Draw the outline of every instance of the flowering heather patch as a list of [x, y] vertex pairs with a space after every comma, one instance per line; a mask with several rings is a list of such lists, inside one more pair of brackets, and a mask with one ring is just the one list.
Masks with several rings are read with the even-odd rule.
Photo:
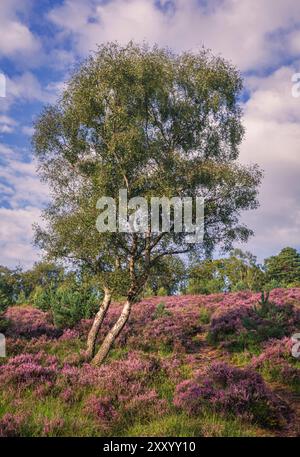
[[59, 338], [60, 341], [68, 341], [79, 338], [80, 336], [79, 331], [74, 329], [65, 329], [62, 334]]
[[163, 415], [168, 411], [168, 407], [167, 403], [165, 399], [160, 399], [155, 389], [146, 389], [141, 393], [135, 394], [137, 395], [132, 395], [129, 388], [129, 392], [127, 395], [123, 395], [118, 398], [122, 406], [122, 410], [125, 412], [140, 418], [146, 418], [152, 416], [157, 416], [161, 417]]
[[[270, 322], [269, 317], [255, 312], [254, 308], [261, 296], [246, 291], [232, 294], [216, 294], [208, 296], [181, 296], [148, 298], [135, 305], [129, 321], [105, 364], [100, 367], [89, 365], [84, 358], [85, 340], [91, 324], [91, 320], [83, 320], [72, 330], [57, 331], [47, 313], [28, 307], [11, 307], [7, 312], [12, 323], [7, 332], [8, 358], [0, 360], [0, 381], [3, 387], [1, 394], [3, 405], [0, 416], [0, 435], [9, 436], [29, 435], [56, 436], [78, 434], [93, 436], [99, 432], [104, 435], [130, 433], [142, 426], [147, 428], [160, 417], [161, 425], [174, 417], [183, 418], [182, 411], [190, 415], [191, 425], [204, 421], [208, 411], [225, 424], [233, 416], [254, 429], [258, 423], [268, 427], [279, 427], [289, 419], [288, 408], [263, 381], [262, 376], [272, 384], [273, 379], [291, 387], [297, 384], [299, 377], [299, 364], [290, 354], [290, 338], [274, 339], [267, 333], [256, 348], [262, 353], [249, 361], [252, 352], [246, 352], [249, 369], [242, 370], [221, 363], [208, 366], [220, 357], [231, 358], [225, 346], [237, 338], [245, 339], [250, 335], [256, 337], [258, 327], [265, 329], [264, 323]], [[270, 296], [275, 312], [289, 337], [297, 329], [297, 312], [300, 308], [300, 289], [283, 290], [279, 289], [272, 292]], [[108, 329], [116, 320], [123, 304], [112, 304], [99, 336], [99, 342]], [[214, 331], [219, 345], [218, 349], [205, 338], [208, 327]], [[245, 363], [245, 354], [234, 355], [236, 363]], [[269, 376], [270, 368], [277, 369], [277, 377]], [[204, 320], [200, 310], [206, 310], [210, 319]], [[45, 400], [50, 414], [43, 418]], [[158, 303], [163, 303], [163, 313], [157, 313]], [[212, 423], [207, 425], [205, 434], [209, 435], [209, 427], [213, 427]], [[28, 416], [24, 417], [22, 411], [28, 411]], [[198, 428], [191, 433], [200, 433]], [[164, 432], [170, 434], [170, 428]]]
[[[217, 311], [215, 317], [230, 310], [236, 310], [236, 314], [245, 308], [250, 308], [257, 303], [260, 298], [260, 294], [248, 292], [237, 292], [239, 293], [203, 295], [195, 296], [191, 295], [164, 297], [154, 297], [145, 299], [135, 305], [128, 324], [118, 339], [116, 346], [123, 346], [128, 343], [136, 348], [142, 338], [148, 345], [160, 338], [164, 340], [166, 333], [166, 325], [173, 339], [188, 344], [187, 340], [195, 331], [201, 331], [199, 317], [200, 308], [204, 307], [213, 312]], [[11, 326], [7, 332], [7, 336], [15, 338], [21, 337], [32, 338], [43, 336], [54, 338], [61, 336], [62, 340], [80, 337], [84, 339], [89, 331], [92, 321], [84, 319], [72, 330], [68, 329], [63, 333], [54, 327], [49, 314], [29, 306], [25, 307], [9, 307], [5, 315], [11, 322]], [[270, 293], [270, 300], [278, 305], [285, 305], [289, 303], [298, 304], [300, 310], [300, 289], [276, 289]], [[100, 341], [107, 331], [116, 320], [120, 313], [122, 304], [114, 304], [110, 309], [99, 336]], [[157, 306], [163, 301], [166, 310], [170, 315], [153, 320]], [[145, 332], [141, 339], [141, 330]]]
[[[174, 382], [178, 380], [181, 376], [180, 368], [181, 368], [183, 361], [176, 355], [172, 355], [162, 359], [160, 362], [162, 369], [170, 379], [174, 380]], [[191, 356], [185, 356], [184, 359], [188, 364], [189, 362], [189, 357]]]
[[50, 341], [54, 346], [58, 340], [50, 339], [45, 335], [43, 335], [37, 338], [31, 338], [31, 339], [20, 337], [17, 338], [9, 337], [6, 339], [8, 355], [13, 356], [17, 355], [21, 353], [35, 353], [39, 352], [49, 345]]
[[128, 339], [128, 345], [132, 347], [138, 347], [142, 349], [159, 349], [162, 347], [168, 348], [170, 351], [174, 349], [181, 351], [188, 350], [192, 343], [192, 338], [201, 331], [201, 327], [199, 323], [199, 313], [197, 309], [196, 313], [191, 312], [187, 313], [178, 312], [166, 317], [162, 317], [150, 322], [142, 328], [140, 334], [138, 331], [136, 336]]
[[22, 428], [24, 424], [25, 420], [25, 416], [22, 414], [15, 414], [7, 413], [1, 418], [0, 419], [0, 437], [17, 437], [22, 436]]
[[174, 404], [177, 408], [182, 409], [191, 415], [194, 414], [196, 415], [200, 413], [203, 407], [202, 401], [203, 399], [203, 390], [199, 384], [191, 380], [184, 380], [177, 385], [174, 397]]
[[293, 343], [291, 338], [284, 338], [280, 340], [269, 341], [264, 347], [263, 351], [259, 356], [255, 357], [251, 360], [251, 367], [268, 375], [271, 379], [278, 380], [286, 384], [296, 386], [300, 386], [300, 368], [296, 366], [297, 360], [291, 354]]
[[105, 393], [104, 396], [100, 398], [93, 396], [87, 400], [87, 409], [101, 423], [101, 427], [105, 428], [113, 424], [108, 420], [111, 415], [111, 422], [117, 421], [117, 410], [121, 410], [123, 414], [128, 414], [136, 416], [146, 416], [158, 414], [163, 414], [167, 409], [167, 404], [165, 400], [159, 398], [155, 389], [149, 389], [148, 385], [160, 372], [161, 368], [157, 360], [152, 357], [142, 358], [138, 352], [132, 352], [127, 359], [113, 362], [104, 366], [97, 368], [86, 365], [81, 369], [77, 369], [73, 367], [63, 367], [62, 372], [65, 381], [68, 377], [69, 384], [75, 381], [76, 385], [89, 386], [93, 386]]
[[44, 422], [43, 429], [43, 436], [59, 436], [61, 431], [63, 430], [65, 423], [63, 419], [61, 418], [48, 419], [46, 418]]
[[[100, 367], [95, 367], [85, 363], [81, 366], [73, 366], [69, 364], [64, 364], [61, 368], [56, 370], [55, 382], [53, 388], [58, 393], [60, 398], [66, 403], [73, 403], [79, 400], [84, 389], [97, 389], [104, 393], [105, 397], [113, 398], [117, 405], [123, 405], [126, 397], [128, 402], [136, 397], [138, 402], [145, 402], [144, 406], [150, 407], [150, 403], [145, 400], [142, 396], [148, 392], [148, 385], [153, 382], [158, 377], [165, 373], [157, 359], [152, 356], [142, 357], [140, 353], [136, 352], [131, 352], [126, 359], [115, 361]], [[48, 384], [44, 384], [45, 388]]]
[[[138, 392], [154, 378], [160, 369], [159, 361], [154, 357], [143, 357], [136, 351], [129, 353], [127, 358], [122, 360], [114, 361], [109, 364], [104, 365], [98, 368], [86, 364], [80, 371], [77, 381], [80, 385], [94, 385], [101, 389], [105, 390], [111, 394], [119, 395], [120, 394], [125, 394], [131, 391]], [[66, 367], [63, 371], [64, 375]]]
[[58, 396], [65, 403], [69, 405], [76, 404], [76, 402], [78, 402], [82, 400], [83, 395], [83, 391], [77, 386], [61, 387], [58, 383], [56, 386], [56, 392], [60, 392]]
[[295, 361], [291, 354], [293, 343], [291, 338], [286, 337], [280, 340], [271, 340], [264, 344], [262, 353], [258, 356], [253, 358], [250, 365], [254, 368], [260, 368], [265, 362], [269, 362], [276, 365], [281, 363], [285, 361], [289, 361], [291, 362]]
[[176, 388], [174, 399], [174, 405], [190, 414], [199, 414], [202, 408], [208, 406], [220, 412], [233, 414], [268, 427], [282, 426], [289, 417], [289, 409], [285, 403], [281, 400], [268, 388], [259, 374], [254, 371], [248, 369], [244, 370], [229, 366], [222, 362], [211, 364], [203, 378], [181, 382]]
[[271, 291], [270, 296], [270, 301], [280, 305], [291, 304], [292, 304], [299, 307], [300, 305], [300, 289], [298, 288], [291, 288], [287, 289], [275, 289]]
[[36, 354], [22, 354], [9, 359], [6, 364], [0, 365], [0, 384], [8, 387], [15, 386], [19, 388], [25, 388], [31, 386], [40, 386], [41, 383], [55, 381], [58, 374], [58, 362], [56, 358], [48, 355], [43, 352], [40, 352]]
[[256, 345], [272, 338], [281, 338], [294, 332], [300, 324], [300, 311], [291, 304], [272, 303], [271, 302], [264, 306], [242, 306], [235, 308], [231, 308], [228, 310], [218, 309], [212, 316], [209, 333], [209, 338], [212, 343], [220, 342], [229, 347], [243, 349], [252, 345]]
[[114, 423], [118, 421], [119, 417], [119, 414], [115, 408], [112, 403], [112, 399], [108, 397], [100, 397], [100, 398], [95, 395], [92, 395], [86, 400], [84, 409], [86, 413], [92, 415], [102, 430], [108, 430], [112, 427]]
[[[178, 297], [164, 297], [164, 299], [157, 297], [154, 299], [146, 299], [135, 305], [131, 316], [127, 325], [116, 342], [116, 347], [124, 347], [125, 345], [130, 348], [145, 350], [157, 350], [163, 348], [181, 351], [187, 349], [191, 346], [193, 336], [201, 331], [198, 305], [193, 305], [183, 296]], [[103, 326], [103, 334], [100, 335], [100, 340], [104, 335], [108, 329], [117, 318], [120, 312], [120, 307], [109, 311], [106, 323], [108, 327]], [[163, 316], [156, 318], [157, 305], [163, 303], [165, 304], [166, 312]]]
[[209, 333], [211, 341], [216, 342], [224, 341], [229, 336], [243, 333], [247, 332], [243, 324], [243, 320], [246, 318], [250, 318], [251, 314], [251, 308], [245, 307], [241, 307], [239, 308], [234, 308], [227, 310], [217, 310], [212, 316]]
[[14, 306], [7, 309], [6, 316], [10, 320], [10, 325], [6, 333], [10, 337], [16, 338], [21, 337], [28, 338], [36, 338], [44, 335], [50, 338], [57, 338], [62, 333], [51, 324], [51, 319], [49, 314], [35, 308], [29, 307], [20, 307]]

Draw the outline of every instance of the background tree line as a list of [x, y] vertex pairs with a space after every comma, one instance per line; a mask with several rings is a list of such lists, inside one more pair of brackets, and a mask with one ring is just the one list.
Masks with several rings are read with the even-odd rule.
[[[166, 256], [156, 265], [149, 277], [143, 292], [142, 296], [170, 295], [179, 294], [207, 294], [247, 290], [256, 292], [278, 288], [300, 287], [300, 254], [297, 250], [287, 246], [278, 254], [265, 259], [263, 264], [257, 263], [256, 257], [249, 252], [244, 252], [238, 249], [233, 250], [228, 257], [191, 262], [188, 264], [178, 257], [174, 256]], [[71, 327], [84, 318], [92, 318], [96, 313], [103, 295], [102, 289], [98, 286], [99, 282], [97, 275], [92, 275], [84, 270], [70, 271], [54, 263], [46, 262], [35, 263], [32, 269], [23, 272], [21, 268], [10, 269], [0, 266], [0, 308], [2, 312], [9, 306], [19, 304], [30, 304], [42, 310], [51, 312], [56, 327]], [[120, 295], [117, 299], [125, 299]]]

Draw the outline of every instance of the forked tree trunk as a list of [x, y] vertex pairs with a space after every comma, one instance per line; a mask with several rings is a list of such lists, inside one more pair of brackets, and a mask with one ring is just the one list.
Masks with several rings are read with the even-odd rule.
[[96, 340], [102, 323], [105, 317], [107, 311], [111, 302], [111, 293], [108, 289], [104, 289], [104, 297], [98, 312], [97, 313], [94, 320], [87, 339], [87, 344], [86, 357], [89, 361], [94, 357], [95, 353]]
[[101, 365], [107, 356], [115, 340], [118, 336], [122, 330], [128, 320], [133, 302], [133, 300], [127, 299], [120, 315], [117, 321], [108, 333], [105, 338], [99, 350], [96, 355], [92, 361], [92, 365]]

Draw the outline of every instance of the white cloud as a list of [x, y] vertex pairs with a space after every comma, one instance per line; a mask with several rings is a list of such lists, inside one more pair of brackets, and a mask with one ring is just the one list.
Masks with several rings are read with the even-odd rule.
[[15, 120], [8, 116], [4, 115], [0, 115], [0, 132], [1, 134], [6, 133], [12, 133], [14, 130], [17, 124], [17, 123]]
[[54, 103], [64, 86], [63, 82], [59, 81], [54, 81], [44, 86], [34, 74], [28, 70], [23, 73], [10, 78], [6, 76], [6, 97], [1, 99], [0, 108], [0, 112], [4, 113], [8, 113], [13, 104], [36, 101], [40, 102], [44, 104], [49, 103]]
[[45, 87], [44, 88], [40, 82], [32, 72], [26, 72], [21, 75], [10, 79], [7, 77], [7, 98], [11, 97], [16, 100], [26, 100], [30, 101], [35, 100], [45, 103], [50, 102], [54, 102], [56, 98], [58, 88], [57, 83], [53, 83]]
[[15, 0], [1, 0], [0, 7], [0, 27], [1, 31], [0, 50], [0, 56], [11, 57], [15, 57], [22, 60], [31, 58], [40, 51], [40, 45], [39, 41], [30, 30], [26, 24], [22, 22], [18, 14], [26, 12], [31, 4], [26, 0], [22, 2]]
[[243, 70], [252, 69], [257, 66], [266, 67], [270, 64], [274, 65], [284, 59], [287, 52], [297, 54], [299, 47], [299, 32], [295, 27], [300, 20], [300, 9], [298, 3], [293, 0], [223, 0], [214, 0], [202, 3], [196, 0], [174, 0], [170, 2], [160, 2], [166, 7], [159, 9], [155, 0], [112, 0], [105, 2], [98, 0], [65, 0], [62, 6], [53, 8], [48, 17], [54, 23], [62, 29], [64, 36], [71, 36], [75, 47], [80, 54], [85, 55], [95, 48], [96, 44], [111, 40], [125, 43], [132, 39], [136, 41], [144, 40], [170, 46], [177, 50], [198, 48], [203, 45], [231, 60]]
[[1, 156], [5, 158], [11, 156], [9, 157], [13, 157], [15, 154], [13, 150], [8, 146], [0, 143], [0, 152]]
[[300, 99], [292, 96], [292, 88], [294, 83], [292, 83], [292, 77], [297, 71], [297, 65], [295, 62], [293, 67], [284, 66], [279, 68], [267, 77], [248, 77], [246, 81], [247, 85], [251, 92], [251, 96], [246, 106], [246, 115], [267, 121], [276, 121], [280, 123], [284, 123], [288, 121], [292, 123], [300, 121]]
[[[7, 193], [2, 190], [2, 198], [5, 204], [16, 209], [28, 205], [41, 208], [48, 200], [49, 194], [47, 186], [40, 181], [36, 173], [36, 166], [33, 161], [26, 163], [21, 161], [20, 158], [15, 155], [11, 157], [7, 156], [5, 165], [0, 170], [0, 178], [6, 185]], [[12, 188], [13, 194], [11, 191]]]
[[47, 186], [39, 181], [34, 162], [30, 162], [26, 163], [22, 161], [19, 153], [4, 145], [0, 145], [0, 153], [5, 164], [0, 170], [0, 192], [2, 203], [0, 210], [0, 217], [1, 221], [0, 230], [0, 263], [12, 267], [20, 264], [26, 267], [30, 267], [35, 260], [37, 260], [38, 252], [32, 245], [33, 235], [32, 224], [36, 222], [40, 222], [41, 216], [41, 209], [48, 200], [49, 196]]
[[28, 136], [32, 136], [34, 132], [34, 128], [30, 126], [22, 126], [22, 133], [23, 133]]
[[245, 106], [245, 118], [246, 136], [241, 148], [241, 160], [245, 162], [257, 162], [266, 171], [259, 198], [261, 205], [259, 209], [246, 215], [245, 219], [255, 231], [255, 237], [248, 243], [250, 248], [264, 258], [287, 245], [300, 247], [299, 235], [300, 231], [300, 182], [299, 178], [300, 162], [299, 148], [300, 140], [300, 131], [299, 127], [300, 115], [300, 99], [291, 97], [291, 75], [295, 72], [292, 68], [282, 67], [266, 78], [258, 78], [248, 81], [252, 91], [249, 100]]
[[14, 267], [19, 264], [25, 267], [31, 267], [33, 263], [37, 260], [38, 254], [37, 250], [32, 246], [33, 233], [32, 224], [39, 221], [40, 217], [40, 211], [35, 207], [27, 206], [29, 207], [14, 209], [0, 208], [0, 217], [1, 221], [0, 230], [0, 246], [1, 252], [0, 259], [0, 263], [10, 267]]

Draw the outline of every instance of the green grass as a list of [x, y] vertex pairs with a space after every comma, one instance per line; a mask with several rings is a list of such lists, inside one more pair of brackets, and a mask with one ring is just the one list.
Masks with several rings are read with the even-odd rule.
[[231, 356], [231, 362], [238, 367], [242, 368], [247, 366], [251, 361], [253, 357], [253, 355], [257, 355], [256, 353], [254, 354], [247, 350], [248, 351], [233, 353]]
[[287, 387], [291, 391], [298, 394], [300, 393], [300, 383], [299, 379], [293, 379], [286, 377], [283, 371], [281, 366], [274, 366], [271, 364], [266, 362], [260, 370], [259, 370], [261, 374], [266, 381], [271, 383], [274, 382], [279, 383]]
[[110, 361], [116, 360], [120, 360], [125, 357], [128, 353], [129, 352], [128, 348], [113, 348], [110, 352], [108, 357], [107, 360]]
[[210, 436], [217, 437], [232, 437], [255, 436], [258, 434], [258, 430], [245, 425], [241, 422], [233, 419], [228, 419], [206, 412], [201, 417], [193, 418], [185, 414], [173, 414], [159, 418], [147, 423], [137, 423], [128, 429], [126, 431], [124, 436], [163, 436], [186, 437], [206, 437]]

